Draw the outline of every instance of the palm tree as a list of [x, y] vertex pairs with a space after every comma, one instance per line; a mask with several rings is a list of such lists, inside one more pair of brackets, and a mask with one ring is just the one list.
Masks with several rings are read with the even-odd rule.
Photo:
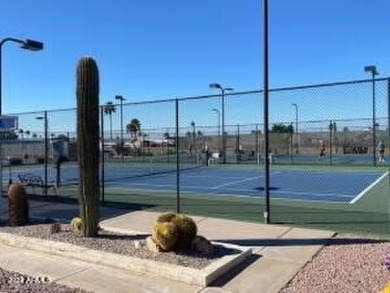
[[26, 130], [25, 133], [27, 137], [28, 139], [30, 135], [30, 131], [28, 130]]
[[116, 108], [114, 104], [110, 101], [103, 106], [103, 110], [105, 115], [109, 115], [110, 119], [110, 140], [112, 140], [112, 114], [116, 112]]
[[141, 128], [141, 124], [139, 120], [135, 118], [134, 117], [126, 126], [126, 131], [131, 134], [131, 137], [136, 140], [138, 139], [138, 135], [140, 132]]
[[20, 134], [21, 134], [22, 141], [24, 137], [24, 130], [23, 129], [19, 129], [18, 132]]

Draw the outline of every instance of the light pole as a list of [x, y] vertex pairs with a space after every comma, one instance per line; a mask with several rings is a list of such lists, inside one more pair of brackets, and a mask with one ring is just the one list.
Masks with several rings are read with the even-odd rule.
[[217, 89], [221, 90], [221, 100], [222, 106], [221, 104], [222, 120], [222, 148], [223, 164], [226, 164], [226, 144], [225, 125], [225, 101], [224, 103], [225, 93], [227, 91], [233, 91], [234, 89], [229, 87], [227, 88], [223, 88], [220, 84], [216, 83], [211, 83], [210, 85], [209, 83], [209, 88], [213, 89]]
[[219, 110], [214, 108], [213, 110], [212, 108], [212, 112], [218, 113], [217, 114], [217, 119], [218, 135], [218, 147], [220, 151], [221, 149], [221, 140], [220, 125], [220, 112]]
[[0, 41], [0, 115], [2, 115], [2, 47], [4, 43], [9, 42], [15, 42], [20, 44], [22, 49], [33, 51], [38, 51], [43, 49], [43, 43], [37, 41], [31, 40], [28, 39], [24, 40], [13, 38], [5, 38]]
[[372, 108], [373, 112], [372, 117], [373, 139], [373, 163], [375, 167], [376, 165], [376, 110], [375, 91], [375, 76], [380, 74], [377, 71], [376, 66], [372, 65], [370, 65], [364, 67], [364, 71], [367, 73], [371, 73], [372, 79]]
[[264, 187], [265, 195], [264, 193], [265, 205], [263, 215], [264, 216], [265, 224], [269, 224], [271, 220], [270, 215], [270, 173], [269, 146], [269, 31], [268, 27], [269, 25], [268, 0], [263, 0], [263, 66], [263, 93], [264, 131], [264, 156], [265, 160], [264, 173]]
[[296, 154], [300, 153], [299, 152], [298, 144], [299, 146], [298, 139], [298, 105], [296, 103], [292, 103], [292, 106], [295, 107], [295, 125], [296, 123], [295, 130], [295, 142]]
[[124, 155], [123, 157], [124, 147], [123, 130], [123, 101], [126, 99], [122, 97], [124, 96], [116, 95], [115, 98], [116, 100], [120, 100], [121, 118], [121, 141], [120, 145], [121, 155], [122, 163], [124, 160]]
[[[2, 114], [2, 49], [3, 45], [7, 42], [15, 42], [19, 44], [22, 49], [33, 51], [38, 51], [43, 49], [43, 43], [29, 39], [23, 40], [15, 38], [8, 37], [3, 39], [0, 42], [0, 117]], [[0, 192], [1, 194], [3, 189], [2, 180], [2, 168], [0, 163]], [[1, 145], [0, 147], [0, 154], [1, 152]], [[12, 182], [11, 178], [10, 180], [10, 184]]]
[[40, 120], [44, 120], [44, 176], [45, 184], [44, 193], [47, 197], [47, 192], [48, 172], [48, 148], [49, 150], [48, 143], [48, 124], [47, 111], [45, 111], [43, 116], [36, 117], [36, 119]]

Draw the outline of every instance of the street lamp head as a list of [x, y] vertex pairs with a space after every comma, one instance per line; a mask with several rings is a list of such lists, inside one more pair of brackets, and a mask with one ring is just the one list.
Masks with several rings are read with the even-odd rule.
[[209, 86], [209, 88], [213, 88], [222, 89], [222, 86], [218, 83], [210, 83]]
[[365, 66], [364, 69], [365, 72], [370, 73], [373, 75], [379, 75], [379, 73], [378, 73], [375, 65], [368, 65], [370, 66]]
[[232, 88], [228, 87], [230, 88], [226, 88], [223, 90], [228, 91], [234, 91], [234, 88]]
[[296, 103], [292, 103], [292, 106], [297, 107], [298, 105]]
[[116, 94], [115, 99], [122, 101], [126, 100], [125, 99], [125, 98], [122, 97], [124, 96], [117, 95]]
[[39, 116], [35, 118], [38, 120], [43, 120], [45, 118], [43, 116]]
[[219, 110], [214, 108], [213, 110], [212, 108], [212, 112], [215, 112], [219, 114]]
[[34, 51], [38, 51], [43, 50], [43, 43], [38, 41], [27, 39], [21, 43], [21, 48], [27, 50]]

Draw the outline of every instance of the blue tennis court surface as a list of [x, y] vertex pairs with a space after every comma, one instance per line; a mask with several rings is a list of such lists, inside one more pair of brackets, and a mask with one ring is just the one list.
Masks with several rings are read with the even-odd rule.
[[[364, 171], [326, 171], [273, 169], [270, 173], [270, 187], [271, 197], [290, 200], [319, 201], [345, 203], [354, 203], [367, 192], [387, 176], [388, 173]], [[237, 196], [260, 197], [264, 196], [264, 173], [262, 169], [213, 167], [215, 166], [183, 171], [180, 177], [180, 188], [182, 192], [212, 195], [224, 195]], [[147, 190], [157, 192], [176, 191], [176, 173], [150, 175], [106, 182], [104, 186], [112, 188]]]
[[[388, 172], [380, 171], [343, 170], [339, 169], [308, 170], [273, 167], [270, 172], [270, 193], [271, 199], [279, 199], [299, 201], [313, 201], [354, 204], [382, 180], [388, 179]], [[262, 165], [258, 168], [241, 166], [235, 167], [213, 165], [209, 167], [203, 167], [184, 170], [180, 172], [180, 187], [181, 193], [195, 194], [199, 195], [249, 197], [264, 197], [264, 173]], [[127, 167], [118, 163], [115, 168], [107, 168], [105, 172], [105, 188], [124, 190], [128, 189], [151, 193], [169, 192], [176, 193], [176, 173], [171, 170], [167, 173], [165, 169], [149, 170], [158, 173], [153, 175], [146, 174], [148, 167], [143, 166], [138, 169]], [[76, 184], [78, 180], [77, 169], [76, 165], [67, 165], [62, 168], [61, 177], [64, 184]], [[43, 170], [34, 168], [25, 171], [43, 177]], [[50, 168], [49, 179], [53, 181], [55, 177], [54, 168]]]

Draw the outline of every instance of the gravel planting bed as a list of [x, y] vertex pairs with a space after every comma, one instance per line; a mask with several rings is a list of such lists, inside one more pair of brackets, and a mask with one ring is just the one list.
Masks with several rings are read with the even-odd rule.
[[300, 293], [305, 292], [328, 293], [332, 293], [336, 292], [341, 293], [379, 293], [386, 283], [390, 281], [390, 273], [386, 268], [384, 264], [384, 259], [386, 254], [390, 253], [390, 242], [363, 238], [351, 235], [340, 235], [332, 239], [330, 245], [324, 247], [281, 291], [279, 293]]
[[201, 269], [207, 266], [217, 259], [229, 255], [240, 253], [239, 251], [218, 245], [214, 245], [214, 251], [212, 255], [207, 255], [189, 250], [185, 250], [174, 252], [152, 252], [146, 246], [136, 247], [137, 243], [143, 242], [148, 235], [128, 235], [102, 230], [100, 230], [98, 236], [91, 238], [83, 237], [81, 232], [71, 230], [68, 225], [61, 225], [61, 231], [53, 234], [48, 233], [51, 224], [44, 223], [36, 220], [30, 225], [17, 227], [8, 227], [5, 222], [0, 223], [0, 232], [16, 234], [21, 236], [37, 238], [69, 243], [75, 245], [108, 252], [140, 258], [163, 262], [186, 267]]
[[[102, 230], [99, 231], [99, 236], [92, 238], [87, 238], [82, 236], [81, 232], [72, 231], [68, 225], [64, 224], [61, 225], [61, 231], [53, 234], [49, 233], [51, 224], [49, 220], [32, 220], [30, 225], [17, 227], [12, 227], [8, 226], [6, 221], [0, 219], [0, 232], [15, 234], [21, 236], [64, 242], [92, 249], [115, 253], [140, 258], [173, 264], [198, 269], [202, 269], [214, 261], [224, 256], [239, 253], [239, 251], [218, 245], [214, 245], [214, 253], [208, 256], [188, 250], [176, 252], [152, 252], [146, 246], [136, 247], [136, 243], [142, 242], [148, 236], [144, 235], [128, 235]], [[0, 268], [0, 293], [7, 292], [7, 293], [48, 292], [59, 293], [57, 292], [70, 293], [87, 293], [88, 291], [76, 288], [71, 288], [51, 281], [46, 277], [33, 277], [24, 275], [14, 272], [10, 272]]]

